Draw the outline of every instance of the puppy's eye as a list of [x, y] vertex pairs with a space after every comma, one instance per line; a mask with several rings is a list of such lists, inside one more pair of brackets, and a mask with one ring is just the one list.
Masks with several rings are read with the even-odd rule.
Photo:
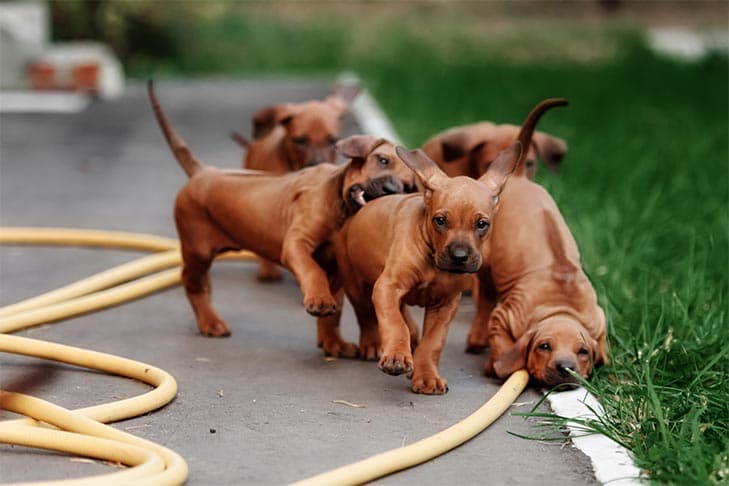
[[292, 140], [294, 144], [296, 144], [298, 146], [305, 146], [308, 144], [308, 140], [307, 137], [294, 137]]
[[546, 351], [550, 351], [551, 349], [551, 347], [549, 343], [543, 343], [538, 346], [538, 349]]
[[440, 227], [444, 227], [446, 224], [446, 218], [443, 216], [436, 216], [433, 218], [433, 222], [436, 226]]
[[483, 233], [488, 229], [490, 225], [489, 221], [483, 218], [482, 218], [477, 221], [476, 226], [476, 230], [481, 233]]
[[378, 162], [381, 166], [385, 166], [389, 165], [390, 161], [390, 160], [382, 156], [377, 156], [378, 160]]
[[530, 169], [534, 167], [535, 164], [533, 160], [527, 160], [525, 164], [526, 168]]
[[585, 348], [581, 348], [578, 352], [577, 354], [581, 356], [589, 356], [589, 351]]

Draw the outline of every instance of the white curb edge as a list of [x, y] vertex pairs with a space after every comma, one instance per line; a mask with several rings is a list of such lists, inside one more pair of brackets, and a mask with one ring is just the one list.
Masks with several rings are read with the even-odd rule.
[[[587, 434], [576, 425], [571, 424], [568, 426], [573, 444], [590, 458], [597, 481], [603, 484], [618, 485], [624, 486], [641, 484], [640, 471], [634, 464], [627, 449], [602, 434]], [[402, 141], [373, 97], [363, 88], [349, 110], [365, 134], [382, 137], [400, 145]], [[603, 410], [596, 398], [585, 389], [581, 387], [574, 390], [550, 394], [547, 399], [553, 412], [563, 417], [584, 419], [597, 418], [588, 407], [599, 412]], [[362, 84], [353, 73], [344, 73], [338, 77], [337, 82], [343, 84]]]

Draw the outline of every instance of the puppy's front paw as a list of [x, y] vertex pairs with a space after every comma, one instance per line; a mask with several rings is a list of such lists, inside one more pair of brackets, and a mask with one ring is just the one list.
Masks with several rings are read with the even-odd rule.
[[358, 348], [355, 344], [339, 339], [325, 339], [322, 344], [323, 349], [326, 356], [329, 356], [343, 358], [355, 358], [359, 356], [359, 352]]
[[230, 330], [225, 322], [221, 320], [214, 320], [209, 322], [203, 323], [198, 323], [199, 330], [201, 335], [209, 337], [225, 337], [230, 336], [231, 333]]
[[412, 391], [416, 393], [432, 395], [441, 395], [448, 392], [448, 388], [447, 381], [436, 374], [428, 374], [418, 375], [416, 371], [413, 375], [411, 386]]
[[320, 296], [305, 296], [303, 303], [307, 312], [312, 315], [317, 316], [327, 316], [336, 313], [337, 309], [337, 301], [330, 295], [322, 295]]
[[363, 360], [372, 361], [377, 360], [380, 355], [379, 351], [380, 347], [379, 334], [375, 332], [376, 333], [362, 333], [359, 344], [360, 356]]
[[397, 375], [409, 373], [413, 370], [413, 361], [410, 353], [387, 353], [382, 356], [378, 364], [379, 369], [388, 374], [393, 375]]
[[490, 358], [485, 361], [484, 366], [484, 374], [487, 376], [492, 377], [496, 377], [496, 373], [494, 367], [494, 362], [492, 358]]
[[468, 334], [465, 351], [467, 353], [476, 354], [480, 354], [484, 352], [487, 347], [488, 342], [486, 336], [477, 335], [480, 333], [475, 333], [472, 331]]

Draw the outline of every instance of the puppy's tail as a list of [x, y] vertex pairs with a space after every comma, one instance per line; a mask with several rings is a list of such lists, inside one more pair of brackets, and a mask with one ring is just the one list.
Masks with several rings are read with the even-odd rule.
[[522, 126], [518, 136], [518, 139], [521, 144], [523, 149], [516, 165], [516, 167], [524, 163], [530, 146], [531, 146], [531, 140], [537, 124], [540, 119], [545, 112], [550, 109], [557, 106], [566, 106], [568, 103], [566, 99], [562, 98], [550, 98], [544, 100], [534, 107], [527, 117]]
[[153, 82], [150, 78], [148, 82], [148, 93], [153, 110], [159, 125], [175, 157], [185, 172], [190, 177], [202, 168], [202, 164], [193, 155], [182, 138], [174, 131], [166, 117], [156, 96], [154, 88]]
[[246, 149], [248, 148], [251, 142], [245, 137], [238, 132], [234, 131], [231, 131], [230, 134], [231, 139], [237, 143], [242, 147]]

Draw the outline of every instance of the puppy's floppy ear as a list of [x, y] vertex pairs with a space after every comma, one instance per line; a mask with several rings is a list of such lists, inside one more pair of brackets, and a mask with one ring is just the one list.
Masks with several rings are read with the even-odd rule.
[[265, 136], [278, 124], [286, 124], [291, 121], [294, 114], [294, 110], [292, 106], [288, 104], [278, 104], [262, 108], [255, 112], [253, 119], [253, 134], [254, 140]]
[[360, 159], [364, 160], [376, 147], [384, 143], [383, 139], [374, 137], [369, 135], [354, 135], [338, 141], [335, 146], [335, 150], [344, 157], [352, 159]]
[[609, 360], [607, 350], [607, 342], [606, 335], [604, 334], [595, 341], [596, 345], [594, 349], [595, 349], [594, 363], [596, 366], [609, 364]]
[[597, 307], [597, 334], [594, 360], [594, 364], [597, 365], [609, 364], [607, 340], [606, 321], [605, 313], [601, 307]]
[[509, 176], [514, 172], [521, 157], [522, 151], [522, 147], [521, 143], [517, 141], [505, 150], [501, 151], [493, 162], [489, 166], [488, 170], [478, 180], [491, 188], [493, 196], [498, 196], [502, 190]]
[[538, 131], [533, 134], [533, 141], [536, 146], [538, 155], [543, 161], [547, 168], [554, 172], [558, 172], [560, 168], [562, 160], [567, 151], [568, 146], [565, 140]]
[[495, 375], [503, 380], [519, 369], [525, 369], [527, 364], [527, 355], [530, 342], [534, 335], [534, 331], [528, 331], [518, 339], [514, 345], [505, 353], [500, 356], [493, 364]]
[[410, 151], [403, 147], [398, 145], [395, 150], [398, 156], [416, 175], [426, 189], [426, 193], [433, 190], [433, 182], [435, 178], [448, 176], [438, 167], [438, 165], [431, 159], [420, 149]]

